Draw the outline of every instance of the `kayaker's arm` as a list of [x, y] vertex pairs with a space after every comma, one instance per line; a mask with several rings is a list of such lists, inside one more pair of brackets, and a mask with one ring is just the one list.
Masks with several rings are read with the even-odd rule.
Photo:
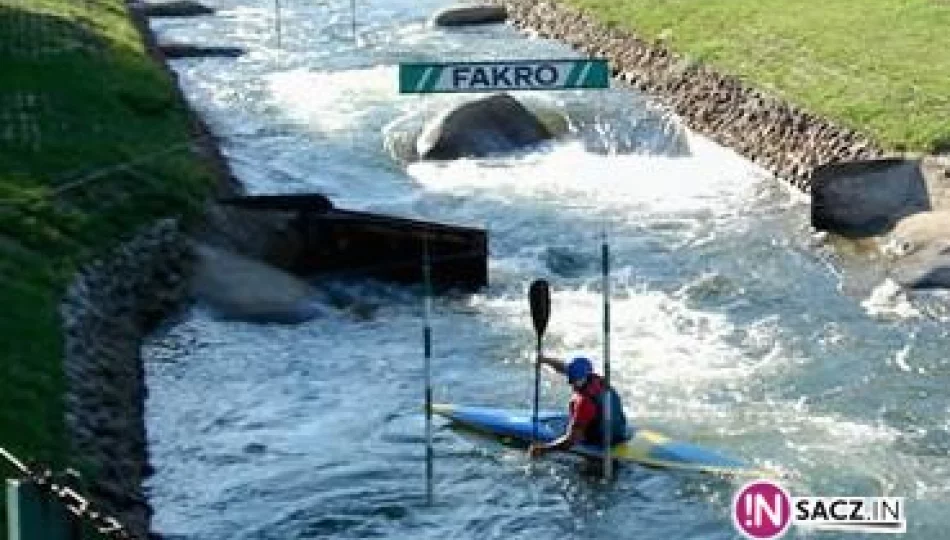
[[584, 434], [584, 429], [572, 420], [569, 425], [564, 435], [549, 443], [537, 444], [532, 444], [529, 450], [530, 457], [539, 457], [545, 453], [553, 451], [564, 451], [568, 450], [573, 446], [583, 440]]
[[539, 357], [539, 361], [543, 364], [547, 364], [549, 366], [557, 372], [562, 375], [566, 375], [566, 366], [565, 362], [559, 359], [555, 358], [547, 357], [543, 355]]

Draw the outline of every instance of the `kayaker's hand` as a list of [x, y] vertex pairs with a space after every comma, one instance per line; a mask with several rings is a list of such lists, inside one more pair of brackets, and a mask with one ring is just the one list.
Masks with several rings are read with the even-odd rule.
[[548, 366], [554, 370], [562, 375], [566, 373], [566, 367], [563, 361], [558, 359], [542, 355], [537, 355], [536, 360], [539, 364]]
[[531, 459], [538, 458], [542, 456], [545, 450], [543, 446], [538, 445], [534, 444], [531, 444], [528, 449], [528, 454]]

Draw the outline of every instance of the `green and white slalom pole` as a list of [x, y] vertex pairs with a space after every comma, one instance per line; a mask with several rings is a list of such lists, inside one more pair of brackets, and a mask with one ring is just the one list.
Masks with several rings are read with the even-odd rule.
[[357, 34], [356, 8], [356, 0], [351, 0], [351, 19], [352, 35], [354, 43], [358, 43]]
[[432, 416], [431, 360], [431, 329], [430, 322], [431, 300], [431, 274], [428, 236], [424, 237], [423, 256], [424, 302], [424, 362], [425, 394], [425, 427], [426, 449], [426, 485], [427, 501], [428, 505], [433, 505], [433, 463]]
[[[610, 392], [610, 313], [609, 248], [606, 224], [603, 234], [601, 253], [602, 257], [603, 319], [603, 349], [604, 377], [606, 388]], [[612, 445], [612, 400], [609, 392], [603, 402], [603, 413], [605, 438], [604, 443], [604, 478], [609, 481], [612, 476], [612, 457], [611, 453]]]
[[276, 39], [277, 59], [278, 65], [280, 62], [280, 53], [282, 46], [281, 10], [280, 0], [275, 0], [275, 25]]

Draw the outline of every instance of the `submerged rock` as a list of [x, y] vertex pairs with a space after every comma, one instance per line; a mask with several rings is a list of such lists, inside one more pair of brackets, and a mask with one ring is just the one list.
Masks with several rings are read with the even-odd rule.
[[585, 148], [589, 152], [604, 155], [624, 155], [642, 153], [672, 157], [682, 157], [691, 155], [688, 130], [675, 116], [651, 114], [635, 116], [619, 113], [611, 116], [607, 121], [598, 123], [587, 121], [579, 123], [576, 128]]
[[591, 267], [592, 263], [588, 254], [579, 252], [578, 250], [570, 247], [550, 247], [543, 252], [543, 259], [548, 269], [553, 273], [558, 276], [569, 278], [575, 278], [580, 276]]
[[504, 23], [508, 16], [507, 10], [504, 6], [498, 5], [473, 5], [469, 6], [451, 7], [438, 11], [430, 20], [430, 25], [435, 26], [447, 27], [496, 23]]
[[266, 445], [262, 443], [258, 443], [249, 443], [244, 446], [243, 451], [248, 454], [254, 454], [259, 455], [265, 453], [267, 449]]
[[172, 59], [185, 58], [223, 57], [228, 58], [234, 58], [242, 56], [246, 52], [242, 49], [237, 47], [213, 46], [199, 46], [187, 44], [170, 43], [160, 45], [159, 48], [166, 58]]
[[271, 322], [292, 324], [306, 321], [326, 313], [328, 308], [318, 301], [319, 296], [316, 290], [304, 281], [278, 269], [225, 250], [201, 244], [196, 249], [199, 259], [197, 271], [192, 284], [192, 289], [196, 297], [207, 304], [224, 319], [263, 323]]
[[145, 15], [151, 17], [188, 17], [208, 15], [216, 13], [214, 9], [197, 2], [186, 0], [177, 0], [179, 1], [156, 2], [137, 2], [132, 4], [133, 9], [140, 11]]

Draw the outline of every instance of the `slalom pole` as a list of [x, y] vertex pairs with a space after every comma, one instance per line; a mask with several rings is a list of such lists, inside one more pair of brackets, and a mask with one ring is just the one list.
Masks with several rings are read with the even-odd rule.
[[277, 46], [278, 64], [280, 52], [282, 45], [281, 16], [280, 0], [275, 0], [275, 26], [276, 34]]
[[534, 388], [532, 414], [532, 444], [537, 444], [538, 440], [539, 406], [540, 394], [541, 360], [540, 360], [542, 353], [543, 339], [542, 335], [537, 334], [537, 342], [534, 375]]
[[432, 424], [432, 400], [431, 377], [431, 329], [430, 322], [431, 300], [431, 275], [429, 249], [428, 235], [424, 236], [423, 257], [424, 299], [424, 349], [425, 409], [426, 413], [425, 422], [426, 452], [426, 483], [427, 503], [431, 506], [433, 502], [433, 457]]
[[357, 41], [357, 33], [356, 26], [357, 28], [356, 17], [356, 0], [351, 0], [351, 18], [352, 32], [354, 43], [358, 42]]
[[609, 302], [610, 292], [609, 269], [609, 248], [606, 224], [603, 233], [602, 249], [603, 291], [603, 335], [604, 379], [608, 393], [603, 405], [603, 414], [605, 430], [604, 452], [604, 479], [609, 480], [612, 476], [612, 458], [611, 454], [612, 444], [612, 426], [611, 419], [612, 399], [610, 399], [610, 317], [610, 306]]

